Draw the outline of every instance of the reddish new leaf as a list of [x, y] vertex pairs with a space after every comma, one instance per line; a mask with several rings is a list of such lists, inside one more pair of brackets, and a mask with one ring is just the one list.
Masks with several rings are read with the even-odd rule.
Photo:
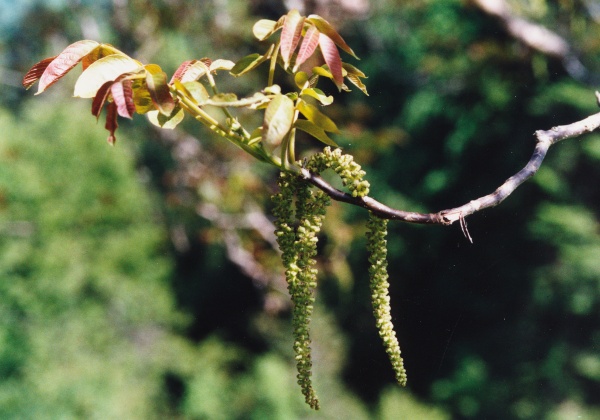
[[358, 59], [354, 52], [346, 43], [336, 30], [331, 25], [331, 24], [321, 17], [317, 15], [310, 15], [306, 20], [315, 25], [321, 33], [327, 35], [336, 44], [343, 50]]
[[171, 84], [176, 80], [183, 82], [198, 80], [206, 74], [210, 72], [210, 66], [212, 62], [209, 58], [204, 58], [200, 60], [193, 60], [185, 62], [181, 65], [172, 78], [169, 84]]
[[321, 51], [326, 63], [328, 66], [333, 78], [333, 80], [337, 87], [341, 90], [343, 82], [342, 62], [339, 53], [335, 44], [327, 35], [320, 33], [319, 36], [319, 44]]
[[306, 60], [312, 56], [319, 43], [319, 31], [314, 25], [310, 25], [305, 34], [302, 42], [300, 46], [293, 71], [296, 72], [300, 65], [304, 63]]
[[111, 86], [115, 83], [112, 81], [107, 81], [99, 88], [92, 102], [92, 114], [97, 118], [99, 118], [102, 109], [107, 99], [111, 89]]
[[132, 118], [135, 111], [135, 105], [133, 99], [132, 81], [126, 79], [121, 82], [116, 82], [112, 84], [111, 89], [111, 95], [115, 104], [117, 105], [117, 111], [120, 116], [127, 118]]
[[292, 10], [286, 15], [282, 30], [280, 45], [281, 58], [283, 58], [286, 69], [289, 64], [294, 51], [298, 44], [300, 39], [304, 21], [304, 17], [299, 14], [297, 10]]
[[97, 41], [83, 40], [70, 45], [51, 61], [41, 76], [38, 88], [37, 94], [41, 93], [50, 86], [60, 79], [74, 67], [87, 55], [100, 45]]
[[146, 84], [153, 102], [157, 109], [164, 115], [170, 115], [174, 108], [175, 104], [170, 92], [167, 82], [167, 76], [158, 65], [153, 64], [145, 65], [146, 75]]
[[109, 144], [113, 145], [116, 141], [115, 133], [118, 127], [117, 116], [117, 106], [114, 102], [110, 102], [107, 106], [105, 127], [110, 133], [107, 139]]
[[43, 60], [37, 63], [27, 72], [23, 78], [22, 82], [23, 88], [29, 89], [33, 84], [38, 81], [48, 66], [56, 57], [55, 55], [54, 57], [50, 57]]
[[191, 65], [192, 65], [198, 60], [189, 60], [187, 61], [186, 61], [181, 64], [173, 75], [169, 83], [170, 84], [171, 84], [176, 80], [181, 80], [184, 75]]

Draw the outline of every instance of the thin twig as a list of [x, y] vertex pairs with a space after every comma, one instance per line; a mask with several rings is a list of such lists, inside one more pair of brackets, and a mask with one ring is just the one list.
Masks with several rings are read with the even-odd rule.
[[329, 195], [332, 199], [361, 207], [370, 210], [379, 217], [389, 219], [419, 224], [434, 224], [449, 225], [457, 221], [463, 220], [462, 225], [466, 227], [465, 218], [474, 213], [499, 204], [511, 194], [520, 185], [535, 174], [539, 169], [550, 146], [564, 139], [576, 137], [594, 131], [600, 127], [600, 112], [575, 123], [554, 127], [549, 130], [539, 130], [535, 132], [537, 142], [533, 153], [530, 159], [523, 169], [509, 178], [493, 192], [482, 197], [472, 200], [461, 206], [432, 213], [425, 213], [409, 212], [391, 208], [370, 197], [354, 197], [335, 188], [318, 175], [304, 168], [300, 170], [301, 176], [306, 180]]

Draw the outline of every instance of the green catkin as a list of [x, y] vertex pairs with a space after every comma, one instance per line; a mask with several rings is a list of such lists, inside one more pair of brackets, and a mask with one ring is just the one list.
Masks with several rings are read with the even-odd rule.
[[[315, 299], [314, 292], [316, 288], [317, 274], [315, 257], [317, 253], [317, 235], [320, 230], [325, 214], [325, 208], [329, 203], [329, 197], [321, 191], [312, 191], [305, 182], [289, 174], [282, 173], [279, 179], [280, 193], [272, 197], [275, 203], [274, 214], [277, 218], [276, 225], [276, 234], [282, 253], [282, 260], [286, 269], [286, 278], [293, 305], [293, 321], [294, 349], [296, 357], [298, 375], [297, 379], [308, 405], [315, 409], [319, 410], [319, 401], [312, 386], [311, 375], [312, 361], [310, 343], [309, 325], [311, 318]], [[296, 198], [296, 207], [295, 218], [298, 223], [294, 228], [293, 201], [294, 194]]]
[[[312, 363], [309, 328], [315, 299], [314, 295], [317, 284], [316, 260], [318, 235], [322, 225], [326, 208], [330, 203], [330, 199], [323, 191], [311, 189], [308, 183], [299, 176], [282, 171], [278, 180], [280, 192], [272, 197], [274, 204], [273, 214], [276, 218], [275, 224], [277, 240], [282, 253], [282, 261], [285, 268], [286, 279], [293, 304], [293, 322], [294, 348], [298, 374], [297, 379], [307, 403], [312, 409], [319, 409], [319, 402], [312, 385]], [[306, 163], [306, 168], [315, 173], [320, 173], [329, 168], [335, 171], [354, 197], [365, 197], [369, 191], [369, 183], [363, 179], [365, 173], [350, 155], [343, 155], [340, 149], [331, 150], [328, 146], [323, 152], [313, 155]], [[387, 274], [384, 266], [372, 263], [373, 279], [383, 279], [383, 283], [378, 283], [383, 291], [377, 289], [386, 305], [374, 306], [380, 332], [391, 331], [391, 337], [396, 341], [389, 315], [389, 299], [387, 295]], [[395, 346], [387, 344], [388, 340], [386, 346], [400, 382], [405, 384], [406, 378], [397, 340]], [[383, 242], [373, 241], [373, 249], [383, 253], [383, 260], [385, 264], [385, 225], [383, 225]], [[379, 238], [380, 230], [373, 228], [374, 238]], [[383, 338], [390, 336], [390, 332]], [[378, 316], [379, 310], [382, 315]]]
[[389, 287], [387, 268], [387, 243], [386, 239], [387, 231], [387, 220], [378, 217], [369, 212], [369, 220], [367, 224], [367, 249], [369, 253], [369, 260], [370, 266], [369, 270], [371, 295], [374, 314], [377, 327], [394, 370], [396, 379], [400, 385], [405, 386], [407, 381], [407, 377], [399, 345], [391, 318], [390, 300], [388, 291]]

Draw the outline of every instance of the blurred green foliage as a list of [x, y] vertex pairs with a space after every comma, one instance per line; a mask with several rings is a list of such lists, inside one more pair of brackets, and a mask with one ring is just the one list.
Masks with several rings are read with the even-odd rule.
[[[408, 390], [392, 387], [393, 375], [377, 336], [369, 306], [363, 210], [335, 204], [328, 212], [320, 247], [322, 280], [314, 320], [315, 386], [322, 399], [322, 411], [309, 414], [295, 385], [287, 294], [276, 280], [261, 282], [232, 263], [227, 241], [235, 234], [243, 248], [269, 272], [281, 273], [276, 253], [258, 230], [230, 224], [257, 207], [267, 212], [275, 175], [189, 123], [176, 133], [153, 132], [142, 118], [126, 124], [116, 148], [105, 146], [104, 131], [82, 107], [60, 105], [67, 95], [59, 90], [46, 101], [26, 101], [4, 72], [0, 100], [0, 246], [0, 417], [131, 418], [386, 418], [592, 419], [600, 416], [600, 189], [600, 135], [591, 135], [559, 144], [551, 150], [540, 172], [499, 206], [468, 218], [475, 245], [469, 245], [458, 229], [389, 224], [390, 279], [393, 314], [409, 377]], [[368, 16], [356, 21], [334, 8], [331, 16], [361, 59], [370, 98], [358, 92], [338, 98], [326, 111], [345, 132], [336, 138], [365, 167], [374, 198], [403, 209], [432, 211], [454, 206], [491, 191], [523, 166], [533, 149], [533, 131], [577, 120], [597, 111], [592, 87], [572, 78], [560, 62], [527, 49], [506, 34], [501, 25], [467, 2], [451, 0], [393, 2], [373, 1]], [[74, 9], [59, 1], [39, 2], [0, 27], [0, 66], [22, 73], [33, 63], [90, 34], [171, 71], [183, 60], [205, 56], [235, 59], [261, 48], [251, 38], [251, 23], [258, 17], [276, 18], [285, 11], [282, 2], [173, 2], [137, 1], [80, 3]], [[514, 12], [565, 35], [592, 77], [600, 72], [600, 31], [593, 1], [508, 1]], [[228, 89], [253, 91], [253, 80], [229, 79]], [[229, 218], [226, 224], [199, 207], [212, 203]]]

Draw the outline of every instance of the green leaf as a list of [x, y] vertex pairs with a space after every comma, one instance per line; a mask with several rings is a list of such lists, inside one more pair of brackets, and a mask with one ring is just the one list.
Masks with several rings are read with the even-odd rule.
[[342, 65], [343, 69], [346, 70], [347, 74], [351, 74], [361, 78], [367, 78], [367, 77], [361, 70], [354, 66], [348, 63], [343, 62]]
[[104, 57], [115, 54], [119, 54], [124, 56], [128, 56], [126, 54], [109, 44], [100, 44], [88, 54], [81, 59], [82, 67], [84, 71], [94, 62]]
[[207, 100], [206, 100], [204, 104], [213, 106], [222, 107], [248, 107], [252, 109], [256, 109], [261, 105], [269, 101], [269, 97], [257, 91], [253, 96], [245, 98], [238, 99], [236, 95], [232, 93], [222, 93], [215, 95]]
[[121, 75], [125, 73], [131, 73], [140, 71], [143, 66], [140, 62], [129, 57], [119, 54], [114, 54], [102, 58], [91, 64], [80, 76], [76, 82], [74, 92], [74, 96], [84, 98], [90, 98], [94, 97], [101, 86], [108, 81], [113, 81]]
[[267, 38], [273, 34], [280, 27], [279, 22], [267, 19], [261, 19], [254, 24], [253, 29], [253, 33], [256, 38], [261, 41], [265, 40]]
[[294, 80], [296, 84], [299, 89], [303, 89], [309, 80], [308, 74], [302, 71], [298, 72], [294, 75]]
[[280, 48], [281, 56], [284, 61], [284, 68], [288, 67], [293, 53], [298, 45], [301, 35], [303, 27], [304, 19], [297, 10], [293, 9], [287, 13], [284, 21], [280, 41]]
[[306, 95], [307, 96], [311, 97], [319, 101], [321, 104], [326, 106], [331, 104], [334, 100], [333, 96], [330, 95], [328, 96], [321, 90], [317, 88], [307, 88], [302, 91], [302, 96]]
[[171, 114], [167, 116], [161, 113], [157, 110], [149, 111], [147, 114], [148, 120], [154, 125], [160, 127], [164, 129], [174, 129], [183, 119], [185, 115], [183, 109], [176, 107]]
[[339, 147], [326, 133], [323, 129], [317, 126], [310, 121], [302, 119], [297, 119], [293, 126], [305, 132], [327, 145], [335, 147]]
[[350, 47], [346, 43], [336, 30], [331, 25], [331, 24], [321, 17], [317, 15], [310, 15], [306, 20], [315, 25], [319, 31], [321, 33], [327, 36], [338, 46], [343, 50], [358, 59], [358, 58]]
[[[181, 84], [187, 96], [192, 98], [198, 105], [202, 105], [208, 100], [210, 96], [205, 87], [200, 83], [196, 81], [186, 82]], [[176, 83], [176, 87], [180, 87]]]
[[169, 116], [175, 107], [174, 101], [167, 83], [167, 76], [158, 65], [154, 64], [145, 65], [146, 75], [146, 84], [153, 102], [157, 109], [163, 114]]
[[353, 74], [349, 73], [346, 76], [349, 81], [360, 89], [365, 95], [369, 96], [366, 87], [362, 82], [359, 77]]
[[293, 101], [285, 95], [277, 94], [271, 101], [267, 107], [265, 113], [262, 138], [264, 143], [274, 148], [280, 144], [291, 128], [295, 114]]
[[325, 131], [339, 133], [339, 131], [335, 123], [328, 117], [324, 114], [319, 111], [316, 107], [308, 103], [303, 100], [298, 103], [297, 107], [299, 111], [303, 115], [311, 122], [317, 126]]
[[133, 81], [133, 98], [137, 114], [144, 114], [148, 112], [156, 109], [153, 102], [147, 87], [145, 80], [138, 79]]
[[70, 45], [52, 60], [47, 59], [43, 60], [32, 67], [26, 74], [23, 81], [24, 87], [29, 87], [38, 80], [33, 78], [39, 74], [42, 67], [44, 67], [44, 72], [40, 75], [39, 80], [38, 90], [36, 94], [40, 94], [70, 71], [74, 67], [87, 55], [99, 45], [97, 41], [83, 40]]
[[230, 71], [234, 66], [236, 64], [229, 60], [222, 59], [218, 59], [211, 63], [209, 67], [210, 71], [215, 72], [219, 70], [223, 70]]
[[314, 67], [312, 70], [314, 75], [315, 73], [316, 75], [326, 77], [330, 79], [333, 79], [333, 76], [330, 71], [322, 66], [318, 67]]
[[243, 58], [236, 63], [233, 67], [230, 72], [232, 75], [237, 77], [242, 75], [252, 70], [257, 67], [261, 64], [268, 59], [274, 48], [274, 45], [272, 45], [266, 55], [261, 55], [257, 53], [251, 54]]

